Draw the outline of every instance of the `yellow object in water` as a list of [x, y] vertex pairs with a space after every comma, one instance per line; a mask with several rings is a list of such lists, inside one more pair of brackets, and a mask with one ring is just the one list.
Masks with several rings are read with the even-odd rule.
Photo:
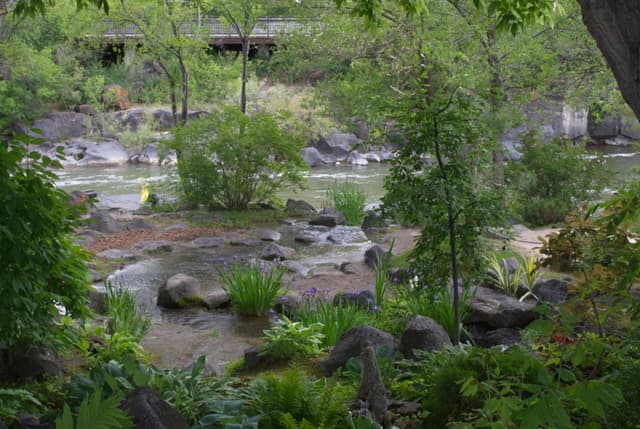
[[147, 202], [149, 198], [149, 187], [148, 183], [144, 183], [142, 187], [141, 192], [140, 202], [143, 203]]

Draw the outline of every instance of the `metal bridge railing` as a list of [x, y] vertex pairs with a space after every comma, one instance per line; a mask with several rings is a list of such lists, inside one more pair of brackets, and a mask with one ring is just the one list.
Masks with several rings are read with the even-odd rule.
[[[232, 26], [216, 17], [206, 17], [200, 21], [200, 28], [198, 32], [198, 23], [196, 20], [181, 25], [181, 32], [185, 35], [192, 35], [197, 33], [214, 38], [236, 37], [237, 33]], [[293, 31], [302, 27], [302, 24], [297, 22], [292, 18], [258, 18], [253, 31], [250, 37], [255, 39], [258, 38], [270, 38], [280, 34]], [[135, 24], [124, 25], [117, 25], [114, 20], [107, 19], [103, 21], [107, 27], [103, 37], [139, 37], [140, 33]]]

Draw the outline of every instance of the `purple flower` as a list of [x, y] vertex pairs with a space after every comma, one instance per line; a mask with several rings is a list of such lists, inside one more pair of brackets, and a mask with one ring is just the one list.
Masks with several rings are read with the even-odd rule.
[[372, 311], [377, 312], [380, 310], [380, 307], [376, 305], [374, 307], [373, 305]]
[[395, 283], [400, 283], [400, 279], [397, 277], [393, 277], [392, 282]]
[[303, 293], [304, 298], [305, 297], [311, 297], [315, 296], [318, 292], [318, 290], [316, 287], [312, 287], [308, 289]]
[[274, 309], [272, 308], [271, 307], [268, 311], [269, 314], [273, 316], [277, 314], [276, 313]]
[[312, 305], [310, 308], [310, 312], [312, 313], [316, 313], [317, 309], [315, 305]]
[[283, 304], [288, 302], [288, 298], [290, 298], [286, 295], [282, 295], [283, 296], [280, 296], [279, 301], [282, 305]]

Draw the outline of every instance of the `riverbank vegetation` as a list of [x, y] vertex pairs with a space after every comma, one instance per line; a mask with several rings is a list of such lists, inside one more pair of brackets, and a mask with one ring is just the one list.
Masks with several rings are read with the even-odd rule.
[[[168, 146], [176, 151], [181, 202], [207, 209], [249, 209], [262, 204], [278, 211], [274, 193], [284, 185], [302, 185], [302, 142], [329, 121], [350, 130], [366, 128], [365, 144], [391, 144], [396, 153], [385, 187], [382, 215], [420, 229], [421, 233], [407, 258], [392, 258], [391, 251], [377, 256], [375, 292], [330, 296], [324, 289], [310, 288], [297, 301], [285, 294], [279, 261], [232, 267], [222, 278], [235, 312], [252, 316], [270, 314], [273, 320], [259, 345], [225, 373], [211, 374], [203, 356], [186, 369], [153, 367], [140, 343], [149, 328], [149, 317], [136, 306], [132, 292], [109, 288], [105, 302], [107, 318], [94, 318], [88, 308], [88, 254], [72, 241], [81, 213], [54, 184], [56, 161], [27, 150], [36, 139], [8, 134], [0, 143], [0, 265], [4, 267], [0, 285], [0, 424], [21, 420], [23, 411], [35, 414], [41, 424], [57, 428], [133, 428], [134, 400], [141, 395], [147, 403], [166, 403], [164, 420], [177, 428], [581, 428], [636, 429], [640, 418], [640, 353], [638, 283], [640, 264], [637, 227], [640, 210], [638, 181], [623, 184], [616, 194], [603, 197], [599, 158], [592, 159], [572, 142], [542, 141], [531, 134], [523, 140], [521, 162], [505, 165], [501, 138], [507, 130], [526, 123], [520, 107], [553, 96], [613, 109], [619, 94], [579, 19], [577, 7], [568, 1], [549, 27], [552, 10], [497, 18], [470, 1], [431, 2], [428, 13], [413, 2], [390, 2], [384, 11], [369, 10], [357, 1], [351, 15], [324, 3], [306, 29], [282, 35], [280, 49], [248, 63], [245, 42], [241, 59], [208, 53], [198, 32], [186, 35], [180, 23], [209, 4], [166, 2], [156, 8], [137, 2], [110, 2], [114, 23], [130, 22], [144, 34], [143, 48], [125, 43], [118, 54], [93, 41], [103, 10], [76, 11], [63, 1], [45, 9], [43, 17], [2, 16], [0, 126], [7, 131], [50, 110], [89, 102], [100, 112], [102, 84], [116, 83], [127, 87], [134, 102], [171, 103], [174, 128]], [[512, 217], [532, 224], [565, 223], [542, 243], [543, 260], [527, 254], [510, 260], [496, 255], [486, 232], [506, 229]], [[252, 98], [251, 85], [261, 79], [308, 85], [311, 107], [291, 102], [299, 109], [286, 116]], [[335, 186], [327, 192], [332, 205], [360, 226], [365, 202], [357, 189]], [[20, 364], [40, 359], [43, 352], [55, 354], [70, 370], [23, 376]], [[279, 9], [303, 22], [309, 11], [294, 4]], [[478, 316], [479, 301], [500, 303], [494, 314]], [[211, 110], [204, 118], [189, 120], [189, 105]], [[241, 108], [225, 107], [240, 89]], [[412, 340], [422, 328], [428, 339], [417, 346]], [[153, 32], [148, 23], [156, 23], [163, 31]], [[508, 301], [512, 313], [499, 306]]]

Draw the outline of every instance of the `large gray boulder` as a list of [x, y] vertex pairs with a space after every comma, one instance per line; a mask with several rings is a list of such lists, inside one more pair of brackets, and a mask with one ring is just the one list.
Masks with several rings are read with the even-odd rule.
[[339, 368], [344, 366], [350, 358], [359, 356], [365, 347], [369, 344], [374, 347], [378, 354], [383, 354], [387, 356], [393, 356], [395, 349], [395, 342], [392, 335], [378, 329], [364, 325], [353, 328], [342, 335], [339, 339], [326, 360], [319, 362], [319, 366], [324, 374], [329, 376]]
[[517, 298], [509, 296], [500, 291], [484, 287], [478, 287], [468, 315], [465, 320], [466, 323], [481, 323], [494, 329], [505, 328], [515, 328], [524, 327], [536, 318], [535, 306], [537, 301], [530, 299], [520, 302]]
[[338, 244], [343, 244], [358, 243], [367, 241], [368, 239], [363, 231], [360, 227], [354, 226], [338, 225], [330, 230], [327, 239], [332, 242]]
[[325, 208], [316, 216], [309, 221], [309, 224], [314, 225], [319, 225], [331, 227], [334, 227], [338, 225], [345, 225], [346, 220], [343, 214], [331, 208]]
[[206, 308], [210, 310], [219, 308], [224, 307], [229, 305], [231, 300], [229, 293], [223, 289], [218, 289], [206, 295], [203, 299], [203, 303]]
[[325, 164], [323, 156], [316, 148], [312, 147], [308, 147], [301, 150], [301, 154], [303, 158], [308, 165], [311, 168], [323, 165]]
[[281, 260], [283, 261], [292, 258], [296, 253], [295, 249], [283, 246], [278, 245], [273, 243], [268, 243], [262, 250], [260, 254], [261, 259], [270, 261], [275, 260]]
[[45, 118], [33, 120], [31, 128], [33, 132], [36, 129], [40, 130], [39, 136], [50, 141], [59, 141], [71, 138], [80, 137], [85, 134], [90, 123], [90, 117], [82, 113], [68, 112], [53, 112]]
[[571, 279], [549, 279], [540, 281], [534, 286], [534, 294], [542, 301], [556, 305], [560, 305], [567, 301], [569, 293], [568, 290], [568, 284]]
[[[110, 140], [98, 142], [81, 141], [78, 147], [83, 150], [83, 154], [78, 161], [79, 165], [87, 166], [110, 165], [119, 165], [127, 163], [129, 159], [129, 156], [121, 143]], [[76, 160], [78, 157], [76, 154]]]
[[334, 133], [329, 135], [323, 140], [319, 140], [317, 148], [320, 152], [334, 155], [338, 160], [342, 161], [346, 159], [349, 153], [358, 148], [362, 141], [353, 134], [349, 133]]
[[487, 330], [486, 327], [480, 324], [474, 324], [472, 325], [467, 325], [467, 329], [476, 344], [482, 347], [505, 346], [510, 346], [521, 342], [520, 330], [513, 328], [501, 328], [493, 330]]
[[376, 244], [367, 250], [364, 255], [364, 260], [365, 264], [374, 269], [378, 263], [379, 260], [382, 264], [386, 259], [387, 255], [387, 251], [386, 251], [380, 246]]
[[200, 293], [200, 284], [198, 280], [190, 276], [183, 274], [176, 274], [168, 279], [160, 288], [158, 292], [157, 304], [162, 307], [169, 308], [182, 308], [201, 304], [202, 300]]
[[317, 210], [313, 206], [306, 202], [302, 200], [298, 200], [288, 199], [286, 202], [286, 211], [291, 214], [300, 215], [305, 215], [316, 214]]
[[120, 407], [125, 412], [132, 417], [132, 421], [135, 429], [189, 429], [190, 427], [184, 418], [173, 408], [167, 403], [153, 390], [149, 388], [138, 388], [127, 395]]
[[451, 345], [451, 341], [447, 333], [442, 326], [430, 318], [418, 315], [411, 320], [408, 326], [402, 335], [400, 341], [399, 350], [406, 359], [414, 359], [414, 350], [421, 350], [429, 352], [440, 351], [447, 345]]
[[103, 211], [100, 211], [93, 213], [87, 222], [88, 224], [88, 228], [92, 230], [104, 233], [116, 233], [122, 231], [123, 227], [115, 219], [115, 218], [108, 213]]

